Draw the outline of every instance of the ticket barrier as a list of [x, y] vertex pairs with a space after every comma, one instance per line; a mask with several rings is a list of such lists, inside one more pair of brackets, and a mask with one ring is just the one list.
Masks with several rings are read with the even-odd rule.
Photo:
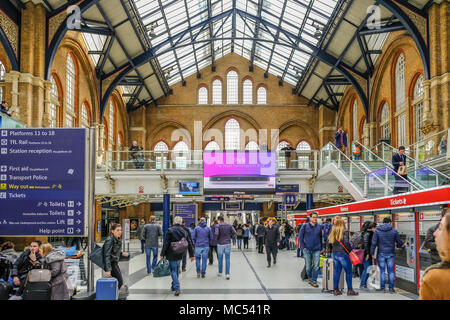
[[403, 209], [403, 211], [393, 211], [394, 221], [393, 225], [399, 234], [401, 239], [405, 245], [404, 250], [400, 250], [396, 249], [395, 265], [396, 287], [413, 293], [417, 293], [417, 274], [416, 229], [416, 214], [413, 209]]
[[424, 248], [424, 243], [425, 239], [428, 229], [440, 223], [440, 218], [443, 207], [441, 206], [436, 206], [432, 207], [423, 208], [418, 212], [419, 218], [419, 255], [419, 285], [421, 282], [422, 278], [425, 271], [432, 263], [430, 254], [426, 248]]

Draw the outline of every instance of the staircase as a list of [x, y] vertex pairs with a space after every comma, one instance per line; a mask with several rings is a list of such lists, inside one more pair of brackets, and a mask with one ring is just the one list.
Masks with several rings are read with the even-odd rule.
[[409, 191], [420, 190], [421, 188], [397, 175], [392, 169], [390, 165], [364, 147], [361, 148], [360, 160], [353, 160], [336, 148], [337, 147], [330, 143], [320, 151], [320, 168], [317, 179], [324, 177], [331, 172], [339, 181], [352, 195], [356, 200], [360, 200], [377, 198], [394, 194], [394, 188], [401, 186]]

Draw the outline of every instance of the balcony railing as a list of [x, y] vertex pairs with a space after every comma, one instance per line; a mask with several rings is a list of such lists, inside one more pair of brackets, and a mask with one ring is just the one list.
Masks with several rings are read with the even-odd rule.
[[14, 119], [6, 114], [2, 113], [0, 113], [0, 129], [16, 129], [25, 128], [26, 126], [25, 124], [19, 121]]
[[[152, 170], [156, 171], [167, 170], [203, 170], [203, 150], [192, 150], [187, 152], [167, 151], [163, 152], [147, 151], [97, 151], [97, 171], [114, 171], [137, 170]], [[288, 171], [292, 170], [297, 171], [312, 171], [316, 172], [318, 168], [318, 151], [305, 152], [299, 151], [291, 151], [291, 157], [287, 159], [285, 151], [280, 151], [276, 153], [276, 169]], [[286, 167], [289, 162], [289, 168]]]

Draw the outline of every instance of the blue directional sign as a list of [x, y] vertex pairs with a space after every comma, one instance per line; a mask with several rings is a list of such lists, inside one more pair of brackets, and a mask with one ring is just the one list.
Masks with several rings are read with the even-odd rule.
[[0, 236], [85, 236], [85, 226], [86, 194], [85, 190], [86, 164], [86, 129], [0, 129]]
[[174, 204], [173, 208], [174, 214], [174, 216], [178, 216], [182, 217], [186, 227], [189, 227], [191, 223], [196, 223], [197, 205], [195, 204]]

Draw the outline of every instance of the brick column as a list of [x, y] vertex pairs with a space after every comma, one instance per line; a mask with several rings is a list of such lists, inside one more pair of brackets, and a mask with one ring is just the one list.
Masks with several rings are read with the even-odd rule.
[[11, 108], [14, 113], [13, 118], [20, 120], [21, 118], [20, 110], [19, 105], [19, 81], [20, 73], [16, 71], [9, 71], [11, 72], [5, 74], [5, 81], [6, 91], [9, 95], [7, 101], [9, 101], [9, 104]]
[[43, 113], [42, 126], [45, 127], [49, 127], [52, 121], [51, 116], [50, 110], [51, 98], [52, 85], [50, 81], [45, 81], [44, 84], [44, 109]]
[[[424, 83], [424, 108], [425, 112], [424, 117], [425, 122], [424, 133], [429, 135], [448, 128], [450, 123], [449, 107], [450, 103], [449, 93], [450, 73], [450, 56], [448, 52], [450, 40], [450, 14], [449, 16], [450, 5], [448, 1], [443, 1], [439, 3], [434, 2], [429, 9], [429, 39], [431, 80]], [[427, 92], [429, 87], [429, 96]]]

